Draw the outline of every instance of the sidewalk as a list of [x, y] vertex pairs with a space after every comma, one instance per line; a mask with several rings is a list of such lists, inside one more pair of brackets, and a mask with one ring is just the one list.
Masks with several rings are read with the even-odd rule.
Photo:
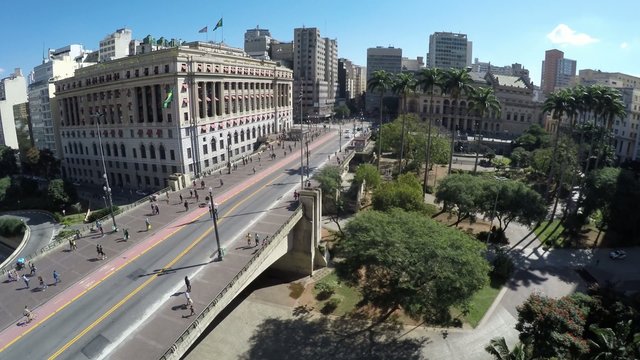
[[[258, 154], [253, 155], [253, 161], [246, 164], [239, 163], [237, 169], [228, 174], [224, 171], [203, 178], [205, 185], [204, 189], [200, 189], [200, 179], [196, 180], [199, 199], [197, 204], [195, 197], [189, 197], [189, 189], [170, 193], [168, 202], [163, 194], [155, 202], [159, 208], [159, 214], [152, 216], [150, 201], [116, 217], [119, 232], [113, 233], [109, 231], [112, 224], [110, 220], [104, 222], [105, 236], [101, 236], [99, 232], [84, 236], [77, 241], [77, 250], [71, 252], [66, 244], [57, 248], [38, 258], [35, 264], [38, 269], [37, 274], [31, 278], [30, 287], [26, 287], [23, 281], [11, 282], [4, 279], [0, 286], [0, 329], [5, 329], [16, 324], [21, 318], [25, 304], [37, 313], [42, 305], [101, 267], [147, 238], [157, 235], [166, 225], [182, 218], [191, 218], [203, 209], [198, 207], [198, 203], [205, 203], [210, 185], [213, 189], [214, 196], [219, 202], [221, 197], [232, 196], [241, 190], [237, 188], [244, 180], [265, 176], [270, 166], [282, 159], [284, 149], [274, 147], [276, 160], [270, 160], [266, 154], [261, 154], [261, 161], [257, 162]], [[107, 260], [99, 260], [96, 250], [96, 244], [101, 244], [108, 258]], [[45, 292], [39, 289], [37, 276], [43, 276], [48, 286]], [[52, 274], [55, 269], [60, 275], [61, 283], [54, 285]], [[189, 210], [185, 211], [183, 204], [179, 199], [180, 193], [189, 205]], [[128, 229], [130, 237], [128, 241], [123, 240], [123, 229]], [[151, 231], [146, 231], [145, 218], [149, 218], [152, 227]], [[285, 151], [292, 142], [286, 141]], [[330, 133], [322, 133], [319, 139]], [[20, 275], [29, 273], [22, 270]], [[219, 184], [222, 178], [224, 185]], [[256, 174], [252, 173], [255, 166]], [[46, 316], [40, 316], [41, 320]]]

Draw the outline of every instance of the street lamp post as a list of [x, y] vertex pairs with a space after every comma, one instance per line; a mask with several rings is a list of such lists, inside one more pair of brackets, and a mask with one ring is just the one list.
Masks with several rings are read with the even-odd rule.
[[227, 146], [227, 162], [228, 174], [231, 174], [231, 166], [232, 168], [231, 160], [232, 152], [231, 148], [231, 144], [232, 138], [230, 133], [228, 133]]
[[300, 148], [300, 172], [301, 190], [304, 189], [304, 175], [303, 152], [303, 147], [302, 143], [303, 139], [303, 103], [303, 91], [302, 84], [301, 82], [300, 95], [299, 99], [300, 101], [300, 128], [299, 139], [301, 147]]
[[103, 147], [101, 139], [101, 133], [99, 125], [100, 117], [105, 117], [105, 113], [97, 113], [96, 118], [96, 123], [99, 141], [101, 159], [103, 168], [103, 177], [105, 181], [105, 186], [102, 187], [108, 197], [110, 210], [110, 214], [112, 219], [113, 225], [113, 231], [117, 232], [118, 230], [113, 210], [112, 194], [107, 173]]
[[212, 194], [213, 190], [211, 186], [209, 188], [209, 195], [211, 210], [211, 214], [214, 226], [215, 238], [216, 240], [218, 257], [218, 261], [222, 261], [223, 258], [222, 251], [220, 244], [219, 234], [217, 221], [216, 210], [217, 210], [214, 203]]

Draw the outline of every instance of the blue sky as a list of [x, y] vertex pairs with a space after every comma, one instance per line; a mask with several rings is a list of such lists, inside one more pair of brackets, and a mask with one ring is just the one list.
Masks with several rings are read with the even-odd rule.
[[[233, 46], [242, 47], [244, 30], [258, 26], [269, 29], [275, 38], [284, 41], [292, 40], [294, 27], [319, 27], [322, 36], [338, 39], [339, 56], [349, 58], [357, 64], [366, 65], [366, 48], [378, 46], [401, 47], [405, 57], [426, 56], [429, 34], [438, 31], [464, 32], [473, 43], [473, 57], [500, 66], [518, 62], [530, 70], [535, 84], [540, 84], [540, 71], [545, 49], [557, 48], [565, 52], [565, 57], [578, 60], [578, 69], [591, 68], [640, 75], [640, 28], [634, 20], [640, 12], [640, 1], [626, 0], [609, 2], [586, 0], [513, 2], [493, 0], [475, 1], [466, 0], [439, 2], [424, 0], [387, 1], [383, 0], [348, 0], [210, 1], [204, 0], [158, 1], [118, 0], [105, 1], [47, 0], [4, 1], [0, 8], [0, 35], [4, 40], [0, 48], [0, 77], [6, 76], [16, 67], [21, 67], [26, 74], [41, 61], [43, 48], [55, 48], [78, 42], [89, 49], [97, 49], [100, 39], [120, 27], [132, 28], [134, 38], [141, 39], [146, 35], [187, 40], [205, 40], [205, 35], [197, 31], [207, 25], [212, 28], [220, 17], [224, 17], [224, 41]], [[213, 34], [209, 33], [209, 40], [221, 39], [222, 31], [218, 30]]]

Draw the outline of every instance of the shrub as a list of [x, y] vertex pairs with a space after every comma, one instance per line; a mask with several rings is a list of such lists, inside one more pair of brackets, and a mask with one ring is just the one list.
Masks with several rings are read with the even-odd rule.
[[492, 278], [498, 280], [502, 283], [506, 282], [509, 279], [513, 272], [515, 267], [512, 260], [503, 250], [499, 250], [496, 255], [496, 257], [493, 261], [493, 269], [491, 273]]
[[325, 282], [318, 282], [314, 287], [317, 293], [316, 295], [316, 299], [320, 300], [324, 300], [329, 298], [334, 294], [335, 290], [335, 285], [331, 283]]
[[66, 229], [68, 230], [61, 230], [55, 237], [56, 240], [64, 239], [68, 237], [72, 236], [76, 233], [75, 230], [70, 230]]
[[[110, 209], [108, 208], [105, 208], [98, 210], [91, 213], [90, 214], [87, 219], [87, 222], [93, 222], [110, 214]], [[120, 214], [120, 210], [118, 206], [114, 205], [113, 208], [114, 215]]]
[[289, 295], [291, 298], [296, 299], [300, 298], [304, 291], [304, 285], [298, 282], [294, 282], [289, 285], [290, 294]]
[[326, 315], [330, 314], [336, 310], [339, 305], [341, 301], [340, 299], [336, 298], [330, 298], [332, 299], [328, 300], [320, 310], [322, 314]]
[[18, 236], [23, 234], [25, 230], [25, 225], [23, 221], [19, 219], [15, 218], [5, 218], [0, 220], [0, 235], [2, 236], [9, 237]]

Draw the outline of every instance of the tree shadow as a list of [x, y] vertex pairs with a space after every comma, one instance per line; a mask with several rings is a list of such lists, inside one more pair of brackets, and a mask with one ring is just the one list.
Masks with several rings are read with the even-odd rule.
[[428, 342], [428, 338], [411, 338], [402, 336], [403, 327], [398, 323], [384, 323], [372, 328], [369, 319], [360, 315], [350, 315], [332, 319], [327, 317], [315, 318], [307, 314], [291, 319], [283, 319], [271, 318], [267, 319], [260, 324], [250, 339], [250, 349], [239, 358], [245, 360], [255, 359], [274, 360], [312, 359], [319, 360], [348, 360], [365, 359], [376, 360], [395, 359], [416, 360], [424, 358], [421, 352], [423, 346]]

